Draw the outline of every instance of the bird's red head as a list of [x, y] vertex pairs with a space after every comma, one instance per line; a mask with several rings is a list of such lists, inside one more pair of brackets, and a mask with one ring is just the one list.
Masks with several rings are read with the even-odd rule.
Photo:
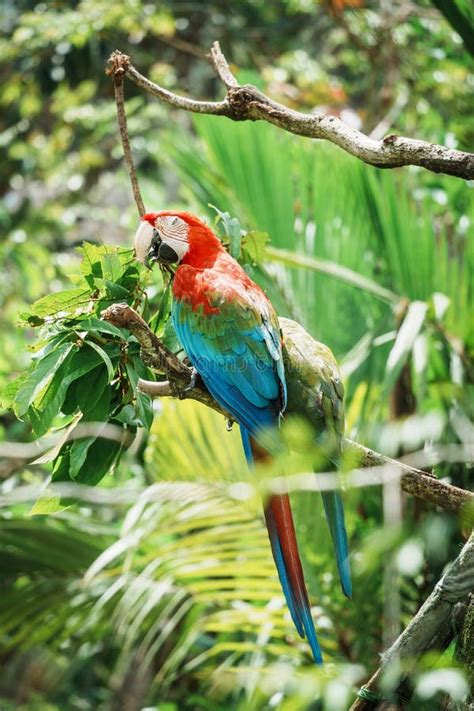
[[137, 259], [146, 264], [150, 262], [178, 263], [189, 264], [201, 268], [213, 263], [218, 253], [224, 250], [219, 239], [203, 221], [187, 212], [171, 211], [146, 213], [141, 219], [141, 223], [135, 235], [135, 248]]

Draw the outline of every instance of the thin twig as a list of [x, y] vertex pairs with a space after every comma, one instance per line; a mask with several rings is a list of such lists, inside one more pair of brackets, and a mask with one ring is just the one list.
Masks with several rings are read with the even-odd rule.
[[238, 87], [239, 83], [232, 73], [228, 63], [220, 48], [219, 42], [214, 42], [208, 55], [219, 77], [227, 88]]
[[216, 41], [211, 48], [210, 58], [217, 72], [227, 89], [227, 98], [219, 102], [199, 101], [177, 95], [154, 83], [144, 76], [132, 65], [128, 56], [118, 52], [111, 54], [109, 73], [114, 76], [116, 71], [121, 72], [134, 83], [172, 107], [190, 112], [225, 116], [234, 120], [263, 120], [291, 133], [306, 137], [328, 140], [364, 162], [382, 168], [392, 168], [410, 165], [420, 166], [436, 173], [443, 173], [466, 179], [474, 179], [474, 154], [419, 140], [390, 134], [379, 140], [375, 140], [345, 123], [335, 116], [327, 116], [318, 112], [307, 114], [293, 110], [271, 99], [252, 85], [239, 85], [232, 73], [219, 45]]
[[136, 170], [131, 149], [128, 132], [124, 100], [124, 70], [121, 64], [120, 57], [116, 54], [112, 54], [109, 60], [109, 66], [107, 73], [113, 77], [115, 101], [116, 105], [118, 125], [125, 159], [131, 183], [134, 198], [140, 217], [146, 212], [138, 182]]

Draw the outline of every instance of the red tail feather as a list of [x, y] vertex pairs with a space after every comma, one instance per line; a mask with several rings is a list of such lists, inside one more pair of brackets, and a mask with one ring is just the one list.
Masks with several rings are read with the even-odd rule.
[[[298, 548], [290, 501], [288, 494], [271, 495], [265, 507], [265, 517], [273, 554], [284, 593], [295, 625], [300, 635], [307, 637], [316, 663], [322, 663], [322, 655], [311, 615], [311, 610]], [[254, 460], [263, 461], [269, 458], [269, 454], [250, 437], [250, 444]]]
[[304, 577], [302, 566], [299, 554], [291, 506], [288, 494], [282, 495], [275, 495], [271, 497], [267, 504], [267, 508], [271, 509], [275, 523], [291, 587], [297, 601], [301, 604], [305, 604], [309, 606], [309, 602]]

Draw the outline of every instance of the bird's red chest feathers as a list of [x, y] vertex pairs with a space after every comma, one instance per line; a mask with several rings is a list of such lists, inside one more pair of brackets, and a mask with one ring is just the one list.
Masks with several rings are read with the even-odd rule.
[[265, 300], [267, 298], [260, 289], [248, 276], [236, 260], [229, 255], [216, 235], [205, 224], [195, 226], [191, 225], [188, 234], [189, 248], [176, 272], [173, 282], [173, 297], [179, 301], [187, 301], [195, 311], [201, 306], [204, 313], [209, 315], [219, 313], [219, 307], [216, 301], [216, 296], [225, 301], [237, 298], [249, 289], [257, 290]]

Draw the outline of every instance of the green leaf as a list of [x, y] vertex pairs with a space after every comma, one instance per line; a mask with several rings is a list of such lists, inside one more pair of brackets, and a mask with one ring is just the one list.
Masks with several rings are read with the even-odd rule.
[[75, 250], [80, 254], [82, 254], [83, 258], [80, 267], [82, 274], [87, 275], [91, 275], [95, 277], [102, 277], [102, 269], [101, 258], [104, 252], [104, 246], [93, 244], [94, 243], [85, 242]]
[[130, 295], [129, 290], [119, 284], [113, 282], [109, 280], [105, 280], [105, 285], [107, 292], [108, 296], [117, 301], [127, 299]]
[[409, 304], [406, 315], [399, 329], [393, 346], [389, 354], [386, 364], [386, 381], [387, 385], [391, 385], [395, 381], [409, 354], [417, 337], [423, 326], [428, 308], [428, 303], [420, 301], [414, 301]]
[[[53, 471], [52, 482], [75, 480], [78, 483], [95, 486], [113, 466], [122, 448], [119, 441], [97, 437], [88, 445], [78, 446], [75, 454], [74, 469], [72, 469], [72, 447], [73, 443], [69, 443], [58, 458]], [[83, 450], [87, 450], [85, 458], [81, 463]], [[71, 475], [74, 470], [74, 476]]]
[[123, 273], [123, 267], [118, 255], [112, 251], [108, 251], [100, 256], [103, 278], [111, 282], [117, 282]]
[[34, 503], [29, 512], [30, 516], [55, 514], [65, 509], [65, 507], [61, 503], [60, 497], [56, 494], [46, 489], [41, 495], [39, 499]]
[[270, 238], [269, 237], [268, 233], [262, 231], [254, 230], [246, 233], [242, 240], [242, 250], [245, 256], [247, 256], [251, 263], [255, 265], [263, 262], [265, 254], [265, 250]]
[[140, 360], [134, 357], [133, 364], [127, 363], [126, 368], [132, 389], [135, 395], [137, 414], [143, 426], [148, 430], [149, 430], [153, 421], [153, 406], [151, 397], [137, 390], [137, 387], [139, 378], [146, 374], [146, 370]]
[[93, 409], [101, 398], [105, 389], [108, 385], [109, 380], [108, 376], [109, 374], [102, 362], [101, 365], [95, 368], [81, 377], [76, 383], [77, 405], [82, 412], [86, 413]]
[[140, 426], [141, 422], [137, 417], [136, 409], [130, 403], [121, 409], [119, 413], [114, 415], [114, 419], [123, 424], [134, 427]]
[[97, 352], [104, 362], [106, 366], [109, 378], [109, 382], [113, 380], [115, 372], [115, 368], [110, 357], [107, 353], [103, 348], [93, 341], [86, 341], [85, 344], [91, 347]]
[[236, 217], [232, 217], [229, 213], [220, 211], [216, 206], [209, 204], [209, 207], [216, 211], [218, 218], [216, 218], [222, 222], [224, 233], [229, 239], [229, 252], [234, 258], [238, 259], [240, 255], [242, 238], [242, 231], [240, 223]]
[[[96, 402], [84, 412], [84, 421], [95, 422], [107, 421], [109, 415], [112, 398], [113, 388], [106, 383], [106, 385]], [[105, 373], [106, 377], [107, 373]]]
[[160, 335], [163, 331], [170, 316], [171, 310], [171, 280], [167, 286], [162, 295], [158, 309], [149, 321], [150, 328], [156, 333]]
[[94, 350], [90, 350], [87, 346], [91, 346], [91, 341], [85, 341], [81, 347], [76, 350], [69, 365], [68, 380], [69, 383], [73, 382], [99, 365], [102, 361], [102, 356]]
[[37, 361], [34, 369], [30, 372], [17, 392], [14, 401], [14, 411], [19, 419], [23, 416], [40, 392], [41, 390], [45, 389], [52, 380], [64, 361], [74, 348], [74, 344], [70, 343], [64, 343], [56, 348], [45, 356]]
[[[69, 372], [67, 376], [67, 381], [69, 385], [68, 389], [61, 407], [64, 414], [72, 414], [84, 401], [80, 399], [82, 391], [87, 388], [87, 374], [99, 366], [103, 367], [103, 361], [100, 355], [94, 350], [87, 348], [83, 345], [80, 349], [75, 352], [69, 366]], [[86, 392], [90, 393], [90, 389]], [[104, 368], [104, 373], [107, 374]]]
[[127, 340], [129, 336], [127, 332], [112, 324], [95, 317], [91, 317], [78, 322], [77, 328], [81, 331], [85, 331], [91, 333], [95, 332], [106, 333], [110, 335], [116, 336], [123, 340]]
[[46, 388], [40, 392], [28, 410], [28, 417], [37, 436], [42, 436], [49, 428], [54, 418], [59, 412], [63, 403], [70, 381], [68, 374], [70, 363], [72, 359], [71, 355], [68, 355]]
[[153, 422], [154, 413], [153, 412], [153, 403], [152, 398], [148, 395], [137, 390], [136, 396], [137, 402], [137, 409], [140, 420], [147, 431], [149, 431]]
[[42, 326], [45, 322], [43, 318], [27, 313], [26, 314], [25, 312], [20, 314], [20, 318], [25, 321], [32, 327], [37, 327]]
[[[62, 408], [68, 389], [72, 383], [102, 363], [104, 357], [93, 349], [85, 347], [92, 344], [88, 341], [80, 348], [72, 344], [64, 344], [48, 354], [46, 363], [67, 346], [68, 350], [50, 379], [42, 381], [41, 387], [35, 389], [33, 397], [25, 398], [23, 403], [29, 400], [28, 417], [37, 436], [43, 435], [50, 426], [52, 421]], [[66, 403], [66, 414], [71, 414], [76, 409], [74, 405], [74, 395], [72, 392]], [[70, 351], [74, 346], [75, 352]], [[110, 356], [106, 355], [110, 362]]]
[[344, 266], [331, 261], [314, 257], [310, 257], [283, 249], [271, 247], [266, 247], [265, 252], [265, 258], [275, 262], [284, 264], [285, 266], [303, 268], [313, 271], [319, 272], [335, 278], [348, 284], [361, 289], [393, 305], [399, 302], [400, 298], [394, 293], [378, 284], [372, 280]]
[[69, 475], [71, 479], [76, 479], [87, 457], [88, 452], [92, 444], [96, 441], [96, 437], [87, 437], [87, 438], [75, 440], [71, 446], [69, 454]]
[[22, 387], [28, 377], [28, 371], [20, 375], [16, 378], [8, 383], [4, 388], [1, 393], [0, 398], [0, 409], [10, 409], [20, 388]]
[[32, 306], [32, 314], [39, 317], [53, 316], [59, 313], [75, 313], [79, 307], [87, 304], [90, 299], [90, 294], [89, 290], [82, 288], [76, 288], [52, 293], [36, 301]]

